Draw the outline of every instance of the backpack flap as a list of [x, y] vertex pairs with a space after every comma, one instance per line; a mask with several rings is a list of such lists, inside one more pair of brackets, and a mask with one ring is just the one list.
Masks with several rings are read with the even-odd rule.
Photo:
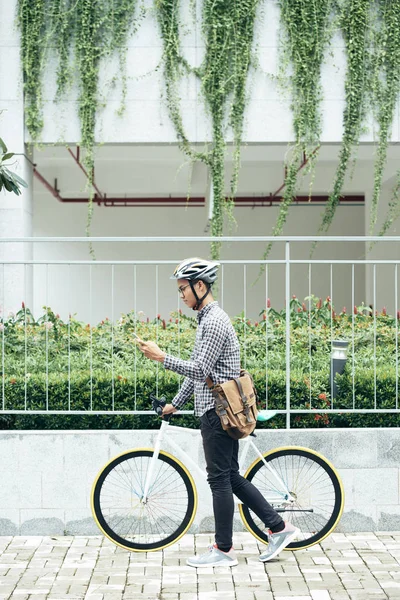
[[256, 399], [251, 379], [247, 374], [237, 379], [228, 381], [220, 385], [223, 390], [232, 411], [235, 415], [241, 412], [248, 413], [248, 409], [256, 403]]

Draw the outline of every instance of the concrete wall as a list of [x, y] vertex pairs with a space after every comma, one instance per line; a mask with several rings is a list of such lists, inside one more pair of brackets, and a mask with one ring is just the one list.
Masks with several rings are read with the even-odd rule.
[[[97, 473], [109, 458], [132, 447], [152, 447], [156, 431], [139, 430], [135, 431], [13, 431], [0, 433], [0, 535], [99, 534], [90, 513], [90, 492], [92, 483]], [[344, 430], [260, 431], [256, 439], [257, 446], [263, 451], [284, 445], [298, 445], [315, 449], [332, 461], [342, 477], [346, 496], [345, 510], [337, 531], [400, 530], [399, 466], [400, 462], [400, 433], [398, 429]], [[206, 483], [196, 480], [200, 503], [193, 531], [212, 531], [211, 497]], [[199, 431], [183, 429], [174, 439], [203, 467], [204, 461]], [[240, 529], [241, 523], [236, 513], [235, 528]]]

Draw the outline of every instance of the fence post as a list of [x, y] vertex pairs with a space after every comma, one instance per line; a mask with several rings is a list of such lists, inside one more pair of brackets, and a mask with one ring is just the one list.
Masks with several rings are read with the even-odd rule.
[[286, 307], [286, 429], [290, 429], [290, 357], [291, 353], [290, 342], [290, 242], [286, 241], [285, 244], [285, 289], [286, 301], [285, 299]]

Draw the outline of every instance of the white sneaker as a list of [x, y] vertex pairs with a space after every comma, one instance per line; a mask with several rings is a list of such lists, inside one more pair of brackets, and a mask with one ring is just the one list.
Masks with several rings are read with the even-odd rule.
[[195, 568], [224, 566], [231, 567], [238, 565], [238, 561], [234, 552], [233, 548], [228, 552], [224, 552], [220, 550], [214, 545], [209, 547], [208, 551], [203, 554], [198, 556], [194, 556], [187, 559], [186, 564]]
[[259, 560], [262, 562], [267, 562], [275, 557], [296, 538], [300, 531], [301, 530], [288, 522], [286, 522], [285, 527], [282, 531], [275, 533], [270, 533], [269, 538], [267, 549], [260, 555]]

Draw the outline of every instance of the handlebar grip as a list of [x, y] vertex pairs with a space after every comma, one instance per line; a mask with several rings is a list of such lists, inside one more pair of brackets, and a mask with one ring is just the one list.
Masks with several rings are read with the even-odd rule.
[[163, 410], [163, 408], [166, 404], [167, 403], [165, 398], [163, 397], [159, 399], [155, 396], [155, 395], [151, 394], [150, 397], [152, 401], [152, 405], [157, 415], [167, 421], [171, 418], [172, 414], [170, 414], [162, 416]]

